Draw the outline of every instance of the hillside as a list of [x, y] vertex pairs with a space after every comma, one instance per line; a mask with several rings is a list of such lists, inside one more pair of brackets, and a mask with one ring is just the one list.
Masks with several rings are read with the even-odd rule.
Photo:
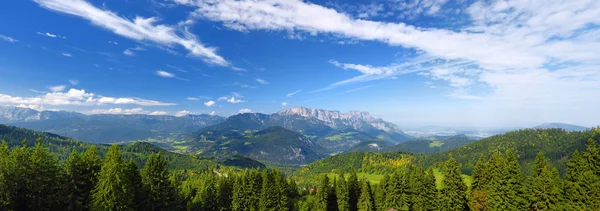
[[[200, 171], [217, 168], [221, 166], [239, 166], [250, 165], [254, 167], [265, 167], [262, 165], [239, 158], [229, 158], [222, 161], [209, 158], [199, 157], [174, 153], [148, 143], [140, 142], [135, 142], [121, 147], [123, 157], [127, 159], [132, 158], [139, 166], [143, 166], [150, 154], [160, 152], [168, 162], [168, 167], [173, 170], [180, 169], [195, 170]], [[0, 124], [0, 140], [6, 141], [9, 147], [22, 146], [23, 140], [27, 140], [27, 146], [33, 146], [38, 138], [42, 140], [45, 146], [56, 156], [59, 161], [65, 161], [73, 149], [80, 152], [84, 151], [94, 145], [101, 157], [107, 152], [109, 145], [86, 143], [62, 136], [45, 132], [41, 132], [10, 126]]]
[[97, 143], [107, 143], [146, 140], [168, 143], [181, 138], [204, 127], [222, 122], [224, 118], [218, 116], [208, 115], [188, 115], [179, 117], [164, 115], [147, 115], [139, 114], [125, 115], [101, 114], [87, 115], [75, 112], [57, 111], [39, 111], [31, 109], [14, 107], [0, 106], [0, 124], [6, 124], [41, 131], [49, 132], [88, 142]]
[[457, 136], [441, 137], [435, 137], [435, 139], [421, 139], [408, 141], [400, 143], [394, 146], [387, 149], [387, 151], [396, 152], [401, 152], [420, 153], [424, 154], [441, 152], [459, 147], [473, 142], [477, 140], [464, 135], [455, 135]]
[[357, 144], [345, 152], [390, 152], [390, 147], [391, 149], [394, 145], [384, 141], [364, 141]]
[[[359, 172], [385, 172], [392, 168], [397, 161], [399, 155], [406, 156], [411, 159], [403, 159], [403, 163], [413, 163], [425, 167], [434, 166], [438, 166], [447, 160], [451, 157], [461, 164], [463, 173], [470, 174], [475, 163], [482, 154], [488, 158], [498, 149], [503, 152], [508, 149], [514, 150], [524, 170], [530, 169], [533, 161], [539, 152], [543, 152], [553, 166], [557, 167], [561, 174], [565, 169], [567, 160], [575, 150], [585, 151], [587, 140], [591, 138], [600, 144], [600, 128], [594, 128], [596, 129], [579, 132], [570, 132], [560, 129], [528, 129], [515, 131], [482, 139], [460, 147], [446, 151], [431, 154], [415, 155], [396, 153], [392, 153], [354, 152], [336, 155], [327, 158], [310, 164], [296, 172], [299, 175], [311, 175], [330, 172], [339, 169], [347, 170], [354, 167]], [[377, 160], [374, 165], [370, 160]], [[368, 159], [370, 162], [363, 162]]]
[[306, 164], [322, 158], [326, 156], [325, 149], [299, 133], [280, 127], [274, 126], [259, 131], [253, 130], [247, 130], [243, 131], [223, 129], [224, 130], [211, 130], [213, 127], [205, 129], [197, 136], [193, 142], [190, 142], [191, 150], [197, 151], [199, 155], [206, 156], [214, 156], [219, 157], [233, 154], [245, 156], [273, 164]]
[[546, 123], [533, 127], [535, 129], [546, 129], [557, 128], [565, 130], [571, 132], [579, 131], [583, 131], [589, 129], [589, 128], [577, 125], [562, 123]]

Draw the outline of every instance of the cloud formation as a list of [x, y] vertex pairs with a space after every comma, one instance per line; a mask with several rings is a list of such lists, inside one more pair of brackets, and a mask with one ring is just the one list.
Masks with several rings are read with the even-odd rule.
[[60, 35], [54, 34], [47, 32], [36, 32], [36, 34], [52, 38], [53, 38], [67, 39], [68, 38]]
[[302, 92], [302, 90], [298, 90], [291, 93], [289, 93], [285, 96], [290, 97], [291, 97], [301, 92]]
[[131, 97], [109, 97], [86, 92], [85, 90], [71, 89], [67, 92], [52, 92], [33, 97], [17, 97], [4, 94], [0, 94], [0, 104], [8, 104], [17, 105], [21, 104], [28, 105], [45, 105], [64, 106], [68, 105], [85, 106], [94, 106], [114, 104], [126, 104], [144, 106], [171, 106], [177, 104]]
[[1, 39], [8, 42], [15, 43], [13, 42], [17, 42], [19, 41], [11, 37], [0, 34], [0, 39]]
[[211, 100], [212, 101], [208, 101], [204, 103], [205, 106], [210, 107], [214, 105], [215, 105], [216, 102], [215, 102]]
[[271, 84], [269, 82], [263, 79], [258, 78], [254, 79], [260, 84], [265, 85]]
[[53, 92], [60, 92], [64, 90], [65, 90], [66, 86], [64, 85], [59, 85], [55, 86], [52, 86], [48, 87], [49, 90]]
[[77, 80], [72, 79], [68, 81], [70, 82], [69, 83], [74, 86], [79, 84], [79, 81]]
[[123, 114], [127, 115], [134, 114], [143, 114], [148, 113], [141, 108], [124, 109], [120, 108], [112, 108], [110, 109], [95, 109], [90, 112], [93, 114]]
[[246, 113], [251, 113], [252, 112], [251, 109], [245, 108], [243, 108], [241, 109], [237, 112], [241, 114]]
[[[76, 16], [87, 20], [98, 26], [109, 30], [121, 36], [139, 41], [149, 41], [166, 46], [176, 44], [185, 48], [191, 56], [197, 57], [210, 64], [229, 67], [232, 65], [222, 57], [216, 53], [216, 48], [212, 47], [208, 47], [198, 41], [194, 35], [185, 30], [182, 31], [172, 26], [167, 25], [157, 24], [158, 18], [153, 17], [149, 18], [140, 17], [136, 17], [132, 20], [120, 16], [116, 13], [105, 9], [101, 9], [83, 0], [72, 0], [68, 1], [60, 0], [34, 0], [38, 4], [47, 9]], [[178, 35], [183, 34], [183, 36]]]
[[183, 111], [179, 111], [175, 113], [176, 118], [177, 117], [180, 117], [193, 114], [193, 113], [187, 110], [181, 110]]
[[163, 111], [154, 111], [149, 114], [150, 115], [167, 115], [167, 112]]

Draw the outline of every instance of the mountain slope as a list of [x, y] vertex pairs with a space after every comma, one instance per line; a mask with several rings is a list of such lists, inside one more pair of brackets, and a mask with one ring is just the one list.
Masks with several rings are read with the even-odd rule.
[[[214, 156], [218, 157], [233, 154], [245, 156], [274, 164], [306, 164], [322, 158], [326, 156], [325, 149], [299, 133], [276, 126], [270, 127], [260, 131], [250, 130], [241, 131], [233, 129], [224, 129], [222, 125], [204, 129], [196, 138], [191, 145], [192, 150], [197, 150], [199, 155], [206, 156]], [[232, 128], [236, 125], [228, 125]]]
[[74, 112], [56, 111], [38, 111], [26, 108], [8, 107], [0, 107], [0, 123], [42, 131], [50, 132], [80, 140], [96, 143], [105, 143], [120, 142], [152, 139], [167, 140], [180, 138], [188, 134], [196, 131], [204, 127], [222, 122], [224, 118], [218, 116], [204, 115], [190, 115], [178, 117], [165, 115], [143, 115], [139, 114], [131, 115], [118, 115], [106, 114], [86, 115]]
[[394, 146], [394, 145], [384, 141], [364, 141], [366, 142], [361, 142], [357, 144], [345, 152], [390, 152], [390, 148]]
[[[517, 156], [519, 161], [522, 166], [524, 171], [530, 170], [534, 159], [539, 152], [543, 152], [546, 158], [548, 158], [554, 167], [557, 167], [560, 172], [564, 172], [567, 160], [575, 150], [585, 151], [587, 142], [590, 138], [600, 145], [600, 128], [593, 128], [595, 129], [578, 132], [570, 132], [560, 129], [527, 129], [514, 131], [482, 139], [460, 147], [446, 151], [432, 154], [416, 155], [409, 162], [414, 163], [425, 167], [436, 166], [447, 160], [451, 157], [461, 164], [463, 173], [470, 174], [476, 162], [481, 155], [488, 157], [497, 150], [504, 151], [510, 148]], [[326, 173], [340, 169], [346, 169], [350, 167], [354, 167], [360, 172], [370, 172], [387, 171], [397, 163], [397, 158], [394, 153], [382, 153], [364, 152], [357, 158], [355, 152], [335, 155], [308, 165], [301, 169], [297, 170], [296, 174], [301, 175], [312, 175], [320, 173]], [[374, 156], [378, 157], [379, 161], [365, 164], [361, 159], [365, 156]]]
[[[33, 146], [38, 138], [41, 138], [45, 146], [56, 155], [59, 161], [66, 160], [73, 149], [82, 152], [94, 145], [98, 153], [102, 156], [107, 152], [109, 145], [87, 143], [75, 140], [62, 136], [50, 133], [34, 131], [32, 130], [10, 126], [0, 124], [0, 140], [6, 141], [9, 147], [22, 146], [24, 138], [29, 146]], [[126, 159], [132, 158], [140, 166], [144, 166], [148, 156], [152, 153], [156, 153], [160, 152], [168, 162], [168, 167], [173, 170], [188, 170], [203, 171], [207, 169], [214, 169], [225, 166], [232, 166], [245, 165], [252, 163], [253, 167], [261, 167], [254, 162], [233, 163], [236, 160], [226, 160], [222, 162], [218, 160], [174, 153], [168, 151], [145, 142], [136, 142], [130, 144], [121, 146], [122, 156]]]
[[400, 143], [390, 148], [386, 151], [397, 152], [423, 153], [432, 153], [441, 152], [459, 147], [474, 142], [476, 140], [464, 135], [455, 135], [457, 136], [441, 137], [437, 137], [431, 140], [427, 139], [412, 140]]

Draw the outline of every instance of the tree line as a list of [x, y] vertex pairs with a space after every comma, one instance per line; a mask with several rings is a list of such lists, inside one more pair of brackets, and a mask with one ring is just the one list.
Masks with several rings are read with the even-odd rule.
[[39, 138], [33, 148], [25, 143], [21, 146], [10, 149], [4, 141], [0, 147], [0, 210], [146, 210], [267, 211], [293, 210], [338, 211], [386, 211], [390, 209], [403, 210], [555, 210], [600, 210], [600, 151], [592, 138], [588, 141], [587, 150], [580, 152], [576, 150], [568, 160], [564, 177], [551, 165], [542, 152], [535, 159], [530, 174], [523, 173], [516, 154], [510, 150], [496, 150], [489, 158], [481, 156], [474, 165], [471, 185], [467, 187], [461, 175], [461, 165], [451, 158], [445, 162], [442, 171], [443, 178], [440, 187], [436, 186], [436, 174], [433, 168], [426, 169], [416, 165], [405, 165], [386, 175], [377, 185], [359, 177], [353, 169], [346, 173], [340, 171], [334, 179], [326, 175], [320, 176], [317, 186], [299, 189], [294, 179], [287, 177], [279, 170], [248, 169], [228, 172], [208, 171], [201, 172], [187, 171], [169, 172], [165, 158], [159, 153], [152, 153], [141, 170], [133, 160], [126, 161], [121, 155], [118, 144], [112, 145], [102, 160], [93, 146], [81, 154], [74, 150], [64, 164], [60, 164]]

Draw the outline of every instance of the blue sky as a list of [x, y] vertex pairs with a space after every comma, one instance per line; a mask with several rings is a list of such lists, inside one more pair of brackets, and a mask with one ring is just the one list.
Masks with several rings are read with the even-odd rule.
[[531, 0], [479, 1], [415, 0], [342, 1], [254, 0], [152, 0], [128, 1], [39, 0], [3, 2], [0, 12], [0, 55], [0, 104], [44, 110], [54, 109], [93, 113], [129, 114], [133, 113], [178, 115], [206, 113], [227, 116], [242, 112], [272, 113], [285, 108], [300, 106], [344, 111], [363, 110], [403, 126], [427, 125], [460, 126], [530, 126], [544, 122], [563, 122], [591, 126], [599, 125], [600, 86], [600, 2], [591, 0], [555, 1]]

